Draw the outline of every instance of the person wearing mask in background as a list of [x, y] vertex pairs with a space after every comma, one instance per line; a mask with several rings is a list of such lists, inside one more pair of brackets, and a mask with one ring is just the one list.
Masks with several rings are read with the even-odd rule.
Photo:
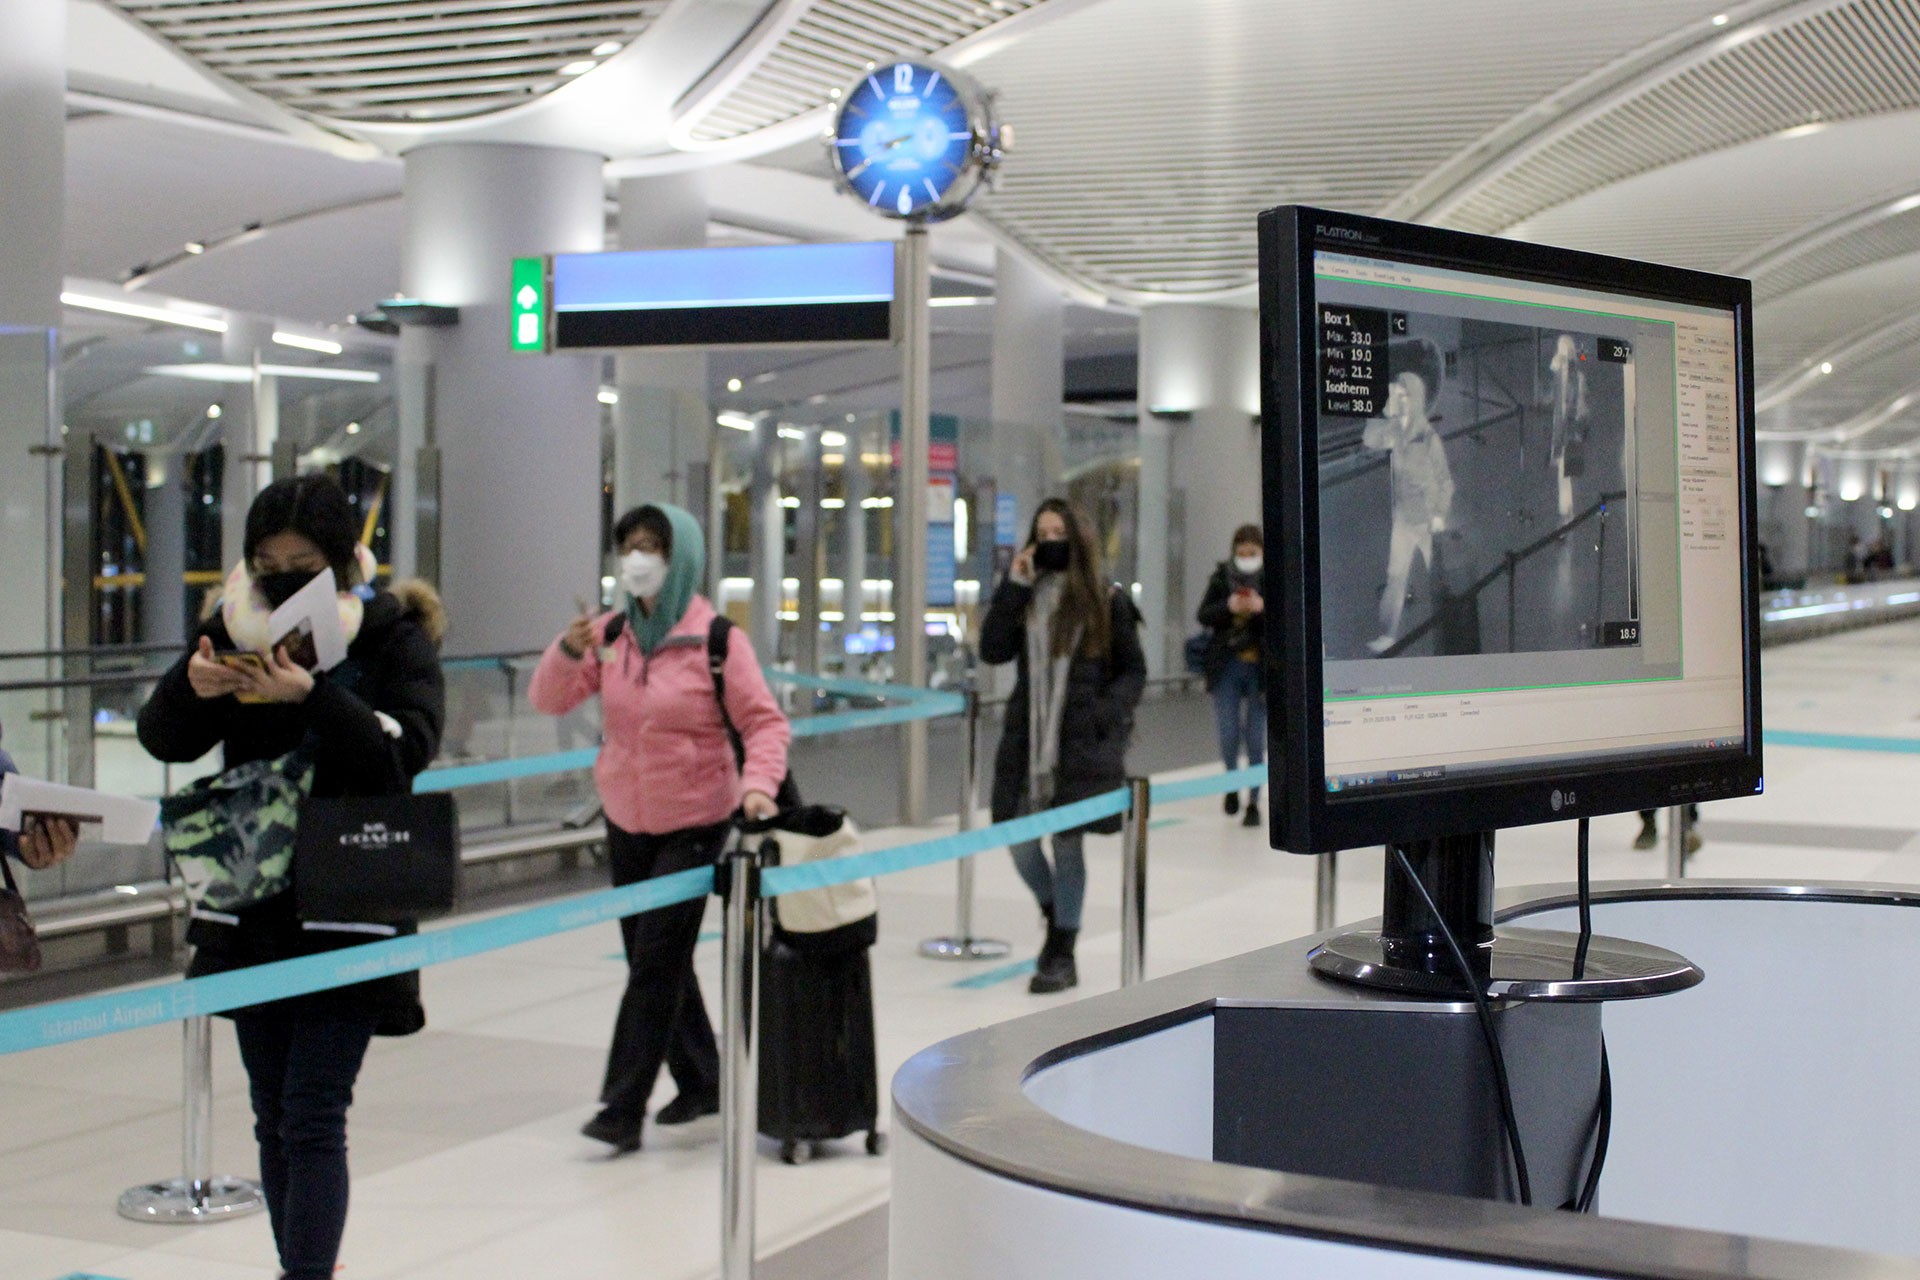
[[[1147, 672], [1137, 629], [1142, 617], [1126, 594], [1106, 583], [1090, 521], [1072, 504], [1054, 497], [1039, 505], [1027, 541], [994, 594], [981, 630], [980, 657], [989, 664], [1017, 663], [1017, 674], [996, 756], [991, 815], [995, 822], [1079, 801], [1124, 785], [1125, 755]], [[1037, 839], [1015, 845], [1011, 851], [1017, 870], [1036, 897], [1048, 929], [1029, 989], [1036, 994], [1061, 991], [1078, 983], [1074, 953], [1087, 882], [1081, 841], [1088, 830], [1112, 835], [1121, 828], [1119, 815], [1055, 835], [1050, 866]]]
[[[138, 740], [160, 762], [190, 763], [220, 745], [226, 768], [282, 756], [307, 743], [313, 754], [312, 796], [404, 795], [437, 752], [444, 720], [444, 686], [438, 651], [445, 618], [432, 588], [416, 581], [376, 591], [374, 559], [357, 543], [358, 522], [343, 490], [325, 474], [274, 481], [255, 498], [246, 517], [243, 558], [226, 580], [218, 613], [202, 625], [192, 648], [162, 678], [138, 716]], [[409, 1035], [425, 1026], [417, 971], [237, 1010], [232, 1015], [254, 1109], [263, 1188], [285, 1280], [323, 1280], [333, 1275], [349, 1207], [345, 1115], [372, 1035]], [[380, 940], [360, 924], [340, 929], [298, 919], [291, 889], [229, 915], [193, 915], [188, 930], [194, 977]], [[334, 572], [348, 659], [328, 673], [309, 673], [272, 642], [269, 613], [327, 568]], [[258, 655], [257, 666], [224, 666], [215, 655], [235, 648]]]
[[[705, 538], [695, 517], [678, 507], [651, 503], [623, 513], [613, 530], [626, 602], [615, 612], [577, 619], [547, 648], [529, 686], [529, 702], [543, 713], [562, 717], [597, 692], [601, 701], [604, 734], [594, 774], [607, 822], [610, 867], [616, 887], [716, 862], [736, 810], [749, 819], [770, 818], [787, 764], [790, 726], [769, 690], [746, 635], [728, 627], [723, 673], [727, 712], [744, 745], [745, 761], [738, 764], [708, 664], [709, 633], [717, 613], [697, 589], [704, 579]], [[614, 1028], [598, 1113], [581, 1132], [623, 1154], [639, 1149], [646, 1108], [664, 1060], [679, 1092], [655, 1117], [656, 1124], [683, 1124], [718, 1111], [719, 1061], [714, 1034], [692, 964], [705, 904], [703, 897], [620, 920], [630, 972]]]
[[[1259, 526], [1247, 523], [1233, 533], [1230, 560], [1218, 565], [1207, 586], [1196, 618], [1211, 631], [1203, 676], [1213, 700], [1220, 749], [1227, 771], [1238, 769], [1243, 744], [1248, 765], [1262, 765], [1266, 740], [1266, 711], [1263, 662], [1264, 604], [1262, 593], [1263, 541]], [[1242, 826], [1260, 826], [1260, 786], [1250, 788]], [[1230, 816], [1241, 808], [1238, 792], [1228, 792], [1224, 799], [1224, 811]]]

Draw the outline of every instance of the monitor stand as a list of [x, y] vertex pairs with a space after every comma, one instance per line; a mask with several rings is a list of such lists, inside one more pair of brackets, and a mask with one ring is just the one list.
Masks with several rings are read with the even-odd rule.
[[1575, 933], [1494, 926], [1494, 832], [1488, 831], [1401, 843], [1388, 849], [1380, 930], [1343, 933], [1328, 939], [1309, 954], [1314, 970], [1347, 982], [1404, 993], [1458, 998], [1469, 994], [1432, 911], [1391, 852], [1401, 850], [1460, 945], [1482, 993], [1508, 999], [1593, 1001], [1653, 996], [1689, 988], [1703, 979], [1701, 970], [1676, 953], [1648, 944], [1595, 935], [1583, 950]]

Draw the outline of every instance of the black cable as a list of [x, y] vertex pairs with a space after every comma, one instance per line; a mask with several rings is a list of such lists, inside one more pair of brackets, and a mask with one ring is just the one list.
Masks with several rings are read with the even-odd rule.
[[1576, 1212], [1586, 1213], [1592, 1210], [1608, 1150], [1612, 1112], [1610, 1065], [1603, 1035], [1602, 1042], [1601, 1069], [1596, 1129], [1592, 1159], [1580, 1193], [1574, 1206]]
[[1583, 817], [1577, 821], [1577, 863], [1579, 932], [1572, 977], [1577, 981], [1584, 977], [1585, 963], [1592, 937], [1590, 872], [1589, 819]]
[[1499, 1100], [1521, 1202], [1525, 1207], [1533, 1205], [1530, 1178], [1516, 1119], [1509, 1079], [1487, 997], [1453, 932], [1438, 909], [1429, 891], [1416, 874], [1403, 849], [1395, 845], [1390, 847], [1404, 875], [1412, 884], [1435, 921], [1473, 1000], [1493, 1066]]
[[[1603, 1034], [1602, 1039], [1601, 1068], [1592, 1158], [1579, 1194], [1573, 1204], [1574, 1211], [1588, 1213], [1595, 1199], [1609, 1144], [1612, 1109], [1610, 1067]], [[1592, 937], [1589, 822], [1583, 817], [1577, 824], [1577, 866], [1579, 933], [1573, 969], [1574, 980], [1582, 979]]]

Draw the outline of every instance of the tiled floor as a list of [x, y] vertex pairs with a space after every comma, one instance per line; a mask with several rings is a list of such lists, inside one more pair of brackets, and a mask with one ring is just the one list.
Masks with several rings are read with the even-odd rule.
[[[524, 1280], [538, 1278], [692, 1280], [718, 1273], [717, 1123], [648, 1135], [643, 1154], [613, 1161], [574, 1131], [589, 1114], [623, 970], [614, 929], [604, 926], [432, 970], [426, 980], [431, 1027], [419, 1036], [375, 1044], [353, 1116], [354, 1202], [341, 1273], [345, 1280]], [[126, 1186], [177, 1172], [179, 1157], [179, 1032], [169, 1027], [0, 1059], [0, 1272], [9, 1280], [54, 1280], [79, 1273], [123, 1280], [266, 1280], [276, 1274], [264, 1217], [199, 1228], [158, 1228], [118, 1220], [112, 1204]], [[1892, 752], [1782, 748], [1770, 751], [1767, 795], [1707, 808], [1692, 875], [1920, 882], [1920, 761]], [[1152, 847], [1148, 973], [1161, 973], [1303, 934], [1312, 926], [1313, 863], [1275, 852], [1205, 799], [1157, 812]], [[883, 1080], [911, 1053], [944, 1036], [1040, 1008], [1013, 964], [961, 965], [919, 959], [914, 943], [952, 927], [954, 868], [948, 865], [889, 878], [881, 884], [884, 937], [873, 954]], [[1767, 653], [1767, 717], [1772, 728], [1920, 739], [1920, 622], [1838, 637]], [[759, 1241], [771, 1255], [841, 1224], [846, 1245], [788, 1252], [777, 1268], [782, 1280], [871, 1275], [888, 1168], [851, 1142], [803, 1167], [783, 1167], [764, 1144], [759, 1169]], [[1079, 995], [1111, 988], [1117, 976], [1118, 840], [1095, 838]], [[977, 928], [1015, 942], [1018, 961], [1038, 943], [1038, 921], [1004, 855], [980, 858]], [[228, 1028], [216, 1031], [216, 1169], [247, 1174], [254, 1168], [241, 1075]], [[1573, 874], [1573, 829], [1562, 824], [1504, 834], [1499, 852], [1502, 885], [1565, 881]], [[1596, 880], [1659, 876], [1665, 855], [1628, 848], [1636, 823], [1630, 814], [1594, 822]], [[1356, 851], [1339, 861], [1341, 920], [1375, 913], [1380, 854]], [[718, 942], [704, 942], [698, 958], [710, 1002], [717, 996]], [[910, 838], [891, 830], [871, 835], [873, 848]]]

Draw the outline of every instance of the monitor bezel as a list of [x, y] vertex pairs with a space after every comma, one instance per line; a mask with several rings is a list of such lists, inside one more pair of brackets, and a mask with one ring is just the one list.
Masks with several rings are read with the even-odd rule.
[[[1273, 847], [1308, 854], [1756, 794], [1762, 785], [1752, 318], [1752, 286], [1745, 279], [1304, 206], [1284, 206], [1261, 213], [1258, 224], [1264, 515], [1269, 551], [1264, 572], [1270, 765], [1269, 835]], [[1740, 514], [1744, 747], [1677, 751], [1630, 763], [1542, 768], [1528, 775], [1450, 785], [1439, 783], [1333, 800], [1326, 789], [1318, 528], [1317, 363], [1313, 254], [1322, 249], [1642, 298], [1726, 308], [1735, 317]]]

